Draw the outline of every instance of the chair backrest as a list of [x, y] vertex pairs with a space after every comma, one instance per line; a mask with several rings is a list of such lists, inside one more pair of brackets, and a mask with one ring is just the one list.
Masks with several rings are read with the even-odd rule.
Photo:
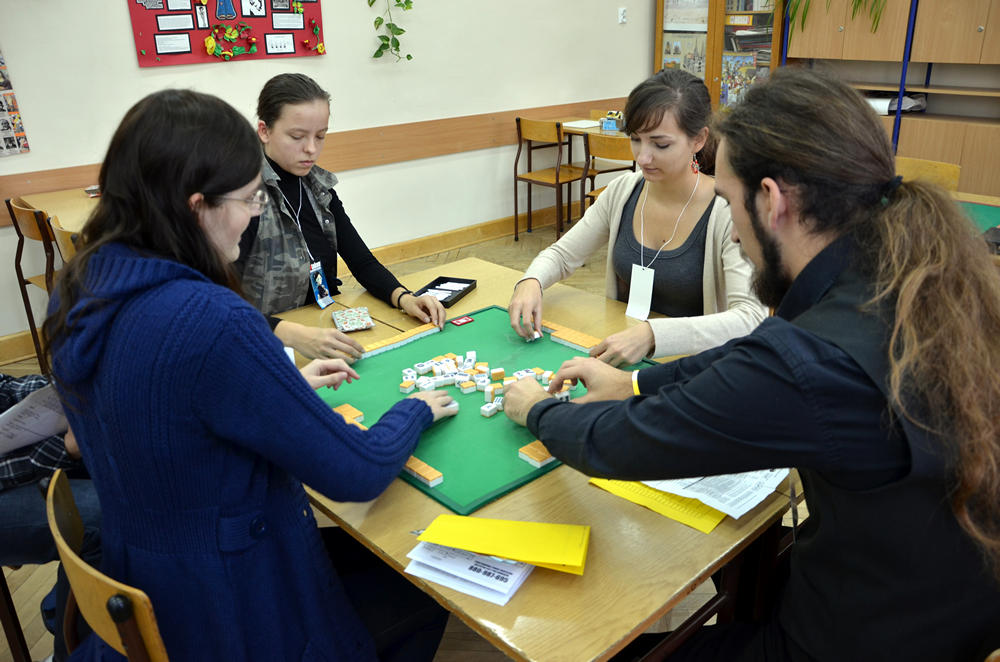
[[895, 161], [897, 174], [902, 175], [904, 179], [920, 179], [934, 183], [949, 191], [957, 191], [961, 172], [961, 166], [957, 164], [907, 157], [897, 157]]
[[563, 137], [562, 126], [560, 122], [539, 120], [534, 120], [517, 117], [517, 122], [519, 139], [543, 143], [562, 143]]
[[625, 161], [634, 161], [634, 156], [631, 147], [631, 142], [629, 138], [621, 136], [590, 133], [585, 135], [588, 153], [591, 157]]
[[75, 239], [77, 235], [73, 232], [64, 229], [61, 225], [57, 216], [53, 216], [49, 218], [49, 225], [57, 247], [61, 255], [63, 262], [67, 262], [75, 256], [77, 249]]
[[19, 199], [7, 199], [6, 202], [11, 219], [19, 234], [29, 239], [43, 242], [52, 240], [51, 234], [48, 228], [46, 215], [43, 211], [32, 208]]
[[[62, 470], [57, 470], [51, 479], [47, 493], [46, 504], [48, 523], [71, 588], [71, 604], [75, 603], [95, 634], [115, 650], [133, 660], [156, 662], [168, 662], [167, 656], [150, 600], [143, 591], [116, 581], [96, 570], [78, 556], [83, 537], [83, 527], [67, 477]], [[66, 625], [67, 643], [71, 643], [68, 635], [76, 629]], [[72, 610], [67, 609], [67, 618]]]

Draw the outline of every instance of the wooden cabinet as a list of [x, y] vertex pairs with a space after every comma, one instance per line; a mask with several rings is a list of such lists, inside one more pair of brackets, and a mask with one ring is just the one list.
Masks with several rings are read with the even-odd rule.
[[797, 23], [790, 35], [787, 57], [881, 61], [899, 61], [903, 58], [910, 0], [887, 0], [877, 32], [872, 32], [872, 19], [864, 12], [852, 17], [851, 4], [848, 0], [831, 0], [828, 8], [821, 2], [812, 3], [805, 26]]
[[[871, 17], [861, 14], [852, 19], [849, 0], [831, 0], [829, 13], [822, 2], [813, 2], [804, 30], [798, 25], [790, 37], [788, 57], [828, 60], [834, 69], [846, 72], [849, 80], [853, 77], [869, 79], [853, 85], [865, 94], [926, 93], [929, 110], [919, 113], [902, 113], [895, 139], [898, 155], [960, 164], [962, 171], [958, 188], [964, 192], [1000, 196], [1000, 179], [994, 174], [1000, 170], [1000, 79], [993, 83], [991, 70], [981, 66], [1000, 64], [1000, 0], [888, 0], [876, 34], [871, 33]], [[895, 115], [880, 118], [892, 136]], [[908, 32], [913, 40], [908, 60], [905, 46]], [[979, 81], [970, 87], [968, 80]], [[911, 25], [911, 4], [914, 11]]]
[[780, 61], [783, 7], [782, 0], [656, 0], [654, 72], [666, 67], [682, 68], [706, 80], [714, 107], [724, 106], [737, 101], [757, 77], [766, 77]]
[[[996, 63], [1000, 37], [1000, 25], [994, 23], [990, 25], [990, 18], [1000, 20], [996, 6], [1000, 4], [1000, 0], [964, 0], [957, 2], [950, 0], [919, 0], [910, 60], [918, 62], [979, 64], [984, 63]], [[988, 46], [986, 53], [987, 61], [983, 62], [984, 46]]]
[[962, 168], [958, 190], [986, 195], [997, 195], [1000, 188], [997, 183], [997, 173], [1000, 169], [1000, 122], [974, 121], [967, 124], [963, 145], [961, 162]]

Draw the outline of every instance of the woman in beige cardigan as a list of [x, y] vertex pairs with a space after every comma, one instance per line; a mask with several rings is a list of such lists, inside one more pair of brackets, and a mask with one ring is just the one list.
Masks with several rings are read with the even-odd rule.
[[609, 364], [633, 363], [644, 357], [695, 353], [751, 332], [767, 312], [750, 291], [752, 266], [732, 238], [729, 206], [714, 194], [714, 179], [701, 171], [714, 169], [714, 145], [709, 145], [710, 99], [703, 81], [680, 70], [662, 70], [632, 90], [625, 108], [626, 128], [640, 173], [628, 173], [612, 181], [576, 225], [558, 241], [538, 255], [515, 287], [509, 307], [512, 328], [527, 339], [541, 329], [543, 289], [571, 275], [595, 250], [608, 243], [605, 296], [627, 301], [636, 271], [652, 281], [651, 310], [667, 315], [609, 336], [589, 351]]

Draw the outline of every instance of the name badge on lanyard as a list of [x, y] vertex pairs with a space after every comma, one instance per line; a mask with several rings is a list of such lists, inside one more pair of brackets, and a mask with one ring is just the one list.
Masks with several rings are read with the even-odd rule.
[[634, 263], [632, 269], [626, 315], [635, 319], [645, 321], [648, 317], [650, 309], [654, 275], [654, 270]]
[[320, 262], [317, 261], [310, 264], [310, 281], [314, 294], [314, 298], [321, 309], [324, 309], [334, 302], [331, 295], [325, 275]]

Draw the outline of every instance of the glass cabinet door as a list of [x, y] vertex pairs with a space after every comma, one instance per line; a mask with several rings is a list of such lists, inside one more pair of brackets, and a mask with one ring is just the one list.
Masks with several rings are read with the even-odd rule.
[[738, 102], [757, 78], [766, 78], [773, 66], [777, 66], [780, 60], [781, 12], [775, 10], [779, 0], [725, 0], [725, 10], [722, 25], [722, 42], [720, 79], [718, 103], [720, 107]]

